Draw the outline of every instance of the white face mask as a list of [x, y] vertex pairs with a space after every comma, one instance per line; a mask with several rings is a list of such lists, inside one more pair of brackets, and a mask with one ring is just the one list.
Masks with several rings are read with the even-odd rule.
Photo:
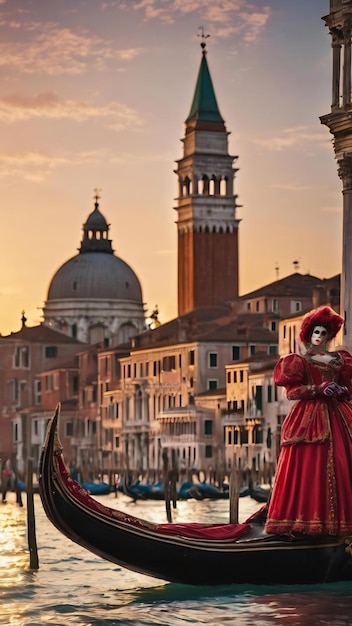
[[315, 346], [318, 346], [323, 344], [327, 342], [328, 338], [328, 334], [326, 328], [322, 326], [315, 326], [313, 330], [311, 338], [311, 344]]

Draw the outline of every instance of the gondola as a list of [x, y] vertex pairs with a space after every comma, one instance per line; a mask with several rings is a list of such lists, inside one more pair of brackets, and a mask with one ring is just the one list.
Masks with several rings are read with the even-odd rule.
[[329, 537], [298, 537], [265, 535], [261, 513], [240, 524], [155, 524], [108, 507], [92, 497], [71, 477], [63, 459], [62, 450], [57, 433], [59, 410], [58, 406], [54, 416], [49, 422], [40, 462], [39, 490], [45, 513], [56, 528], [74, 542], [107, 560], [134, 571], [170, 582], [199, 585], [246, 584], [311, 584], [352, 579], [351, 541]]

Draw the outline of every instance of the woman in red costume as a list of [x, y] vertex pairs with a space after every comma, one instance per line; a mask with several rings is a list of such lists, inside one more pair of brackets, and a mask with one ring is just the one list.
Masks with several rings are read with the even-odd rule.
[[299, 337], [305, 349], [305, 355], [293, 354], [280, 358], [274, 370], [274, 383], [286, 387], [287, 399], [296, 401], [283, 422], [281, 434], [281, 446], [274, 487], [269, 505], [265, 529], [269, 533], [281, 534], [296, 533], [343, 536], [352, 534], [352, 405], [350, 401], [352, 390], [352, 355], [343, 349], [333, 352], [328, 351], [329, 342], [335, 337], [343, 323], [343, 318], [327, 306], [310, 311], [303, 319]]

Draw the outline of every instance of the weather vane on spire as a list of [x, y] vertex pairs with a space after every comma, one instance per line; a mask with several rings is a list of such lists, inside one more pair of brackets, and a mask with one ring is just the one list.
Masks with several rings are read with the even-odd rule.
[[196, 35], [199, 37], [201, 37], [202, 41], [200, 45], [203, 50], [205, 52], [206, 42], [205, 40], [211, 35], [204, 33], [204, 27], [202, 26], [198, 28], [201, 32]]
[[98, 200], [100, 199], [101, 195], [101, 188], [94, 188], [94, 195], [95, 205], [98, 206]]

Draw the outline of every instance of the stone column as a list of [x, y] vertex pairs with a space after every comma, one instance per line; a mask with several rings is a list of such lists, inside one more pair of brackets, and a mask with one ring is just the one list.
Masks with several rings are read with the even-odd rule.
[[337, 32], [331, 31], [332, 39], [333, 66], [332, 69], [332, 108], [339, 107], [340, 83], [341, 54], [341, 45], [339, 36]]
[[351, 27], [349, 23], [344, 27], [344, 53], [343, 76], [343, 104], [347, 105], [351, 103]]
[[342, 181], [343, 185], [343, 234], [342, 257], [341, 290], [341, 315], [345, 316], [345, 321], [343, 343], [349, 350], [352, 350], [352, 155], [344, 158], [338, 161], [338, 174]]

